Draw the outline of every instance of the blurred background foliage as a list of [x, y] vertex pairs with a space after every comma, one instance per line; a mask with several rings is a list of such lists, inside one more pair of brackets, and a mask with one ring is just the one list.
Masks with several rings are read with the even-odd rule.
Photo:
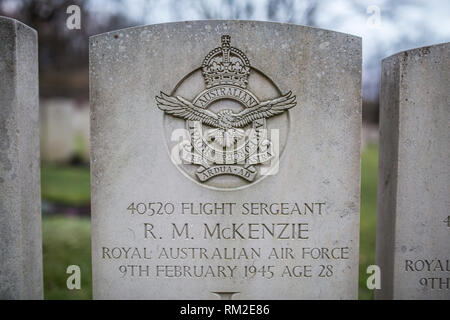
[[[212, 19], [242, 19], [272, 21], [300, 24], [354, 34], [363, 37], [363, 87], [364, 103], [363, 116], [368, 120], [377, 121], [378, 91], [381, 59], [399, 51], [440, 42], [448, 41], [450, 34], [450, 2], [439, 0], [245, 0], [42, 0], [0, 0], [0, 14], [15, 18], [35, 28], [39, 32], [40, 91], [42, 98], [61, 97], [70, 98], [79, 101], [87, 101], [89, 92], [88, 79], [88, 38], [92, 35], [131, 26], [185, 20]], [[66, 28], [67, 8], [71, 5], [78, 5], [82, 10], [81, 29], [70, 30]], [[371, 17], [375, 17], [373, 10], [379, 10], [379, 24], [371, 25]]]

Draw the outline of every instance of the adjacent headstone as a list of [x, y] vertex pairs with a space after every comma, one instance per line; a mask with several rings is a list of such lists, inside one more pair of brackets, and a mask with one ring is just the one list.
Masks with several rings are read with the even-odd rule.
[[66, 162], [73, 158], [76, 152], [76, 140], [77, 134], [75, 124], [77, 112], [74, 101], [67, 99], [53, 99], [41, 101], [40, 112], [40, 129], [41, 157], [43, 161], [54, 162], [58, 163]]
[[208, 21], [164, 24], [120, 30], [92, 37], [90, 42], [92, 216], [93, 294], [96, 299], [357, 299], [360, 189], [361, 85], [361, 39], [351, 35], [295, 25], [246, 21]]
[[43, 295], [40, 189], [38, 87], [38, 68], [37, 35], [34, 30], [23, 24], [10, 18], [0, 17], [0, 299], [42, 299]]
[[382, 299], [450, 299], [449, 281], [450, 271], [449, 259], [450, 249], [450, 203], [449, 199], [450, 181], [450, 133], [449, 129], [450, 109], [450, 43], [401, 52], [383, 60], [380, 114], [380, 133], [379, 180], [377, 234], [377, 263], [381, 268], [381, 290], [377, 290], [376, 297]]

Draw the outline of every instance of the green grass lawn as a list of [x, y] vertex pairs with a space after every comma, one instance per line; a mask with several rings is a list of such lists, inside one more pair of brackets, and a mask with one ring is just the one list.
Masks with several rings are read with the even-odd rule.
[[[92, 299], [90, 228], [90, 220], [86, 218], [58, 217], [44, 217], [43, 222], [44, 291], [45, 299]], [[373, 299], [373, 292], [366, 287], [367, 276], [366, 271], [367, 266], [375, 263], [375, 237], [376, 215], [377, 180], [378, 150], [377, 146], [370, 146], [363, 151], [362, 160], [361, 218], [360, 241], [359, 290], [359, 299]], [[42, 195], [45, 200], [67, 204], [78, 205], [89, 203], [90, 199], [89, 184], [89, 169], [81, 167], [66, 167], [42, 165]], [[66, 286], [67, 277], [66, 268], [73, 263], [81, 268], [81, 290], [68, 290]]]

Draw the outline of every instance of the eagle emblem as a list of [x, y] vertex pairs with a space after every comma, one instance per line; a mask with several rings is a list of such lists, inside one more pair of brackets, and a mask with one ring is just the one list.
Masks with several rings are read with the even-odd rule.
[[[183, 144], [182, 155], [183, 160], [200, 166], [196, 173], [199, 180], [203, 182], [217, 176], [224, 175], [236, 175], [250, 182], [254, 180], [257, 174], [254, 165], [266, 162], [275, 156], [266, 129], [266, 119], [279, 115], [287, 110], [296, 106], [296, 96], [290, 91], [276, 98], [260, 102], [253, 93], [247, 90], [248, 79], [251, 69], [249, 61], [242, 51], [230, 46], [230, 35], [223, 35], [221, 46], [211, 51], [205, 58], [202, 65], [202, 74], [205, 80], [206, 89], [200, 92], [192, 102], [179, 95], [171, 96], [161, 92], [159, 96], [155, 97], [158, 108], [168, 115], [185, 120], [191, 139]], [[225, 107], [215, 113], [207, 108], [215, 102], [224, 99], [231, 99], [238, 102], [244, 108], [237, 112]], [[203, 131], [203, 125], [208, 128]]]

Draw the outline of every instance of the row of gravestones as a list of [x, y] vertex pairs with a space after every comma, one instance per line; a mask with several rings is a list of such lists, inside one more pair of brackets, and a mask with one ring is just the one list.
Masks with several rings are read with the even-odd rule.
[[[361, 105], [361, 39], [347, 34], [288, 24], [244, 21], [201, 21], [154, 25], [110, 32], [90, 38], [92, 245], [94, 298], [181, 299], [357, 299], [359, 242]], [[448, 43], [402, 52], [383, 60], [380, 101], [380, 140], [376, 263], [381, 269], [381, 281], [375, 296], [388, 299], [449, 298], [449, 267], [449, 165], [450, 47]], [[0, 18], [0, 297], [4, 299], [42, 298], [41, 214], [40, 209], [37, 32], [10, 18]]]

